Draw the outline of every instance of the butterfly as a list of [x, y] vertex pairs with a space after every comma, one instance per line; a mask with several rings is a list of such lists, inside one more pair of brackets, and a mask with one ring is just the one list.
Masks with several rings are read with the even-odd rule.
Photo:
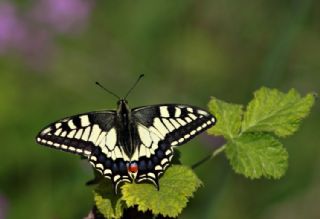
[[[123, 182], [151, 182], [159, 191], [159, 178], [165, 171], [168, 167], [174, 155], [174, 148], [187, 142], [216, 123], [215, 117], [205, 110], [194, 106], [179, 104], [163, 104], [144, 106], [130, 109], [126, 98], [132, 89], [132, 87], [124, 98], [120, 98], [97, 83], [101, 87], [114, 95], [119, 99], [117, 103], [117, 110], [109, 110], [95, 111], [67, 117], [52, 123], [40, 131], [36, 138], [37, 143], [60, 150], [80, 155], [88, 159], [92, 166], [106, 178], [110, 179], [113, 185], [116, 194], [119, 184]], [[133, 87], [134, 87], [143, 75], [141, 75]]]

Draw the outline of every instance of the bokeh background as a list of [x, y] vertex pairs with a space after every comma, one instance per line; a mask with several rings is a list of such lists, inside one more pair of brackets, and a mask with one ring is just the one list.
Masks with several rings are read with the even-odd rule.
[[[229, 102], [245, 104], [252, 98], [252, 92], [262, 86], [277, 88], [284, 91], [294, 87], [304, 94], [311, 91], [319, 91], [320, 81], [320, 2], [315, 0], [261, 0], [257, 1], [243, 0], [163, 0], [159, 1], [141, 0], [106, 1], [82, 0], [0, 0], [0, 128], [1, 132], [0, 159], [0, 219], [19, 219], [23, 218], [44, 219], [65, 219], [82, 218], [87, 215], [93, 204], [91, 188], [84, 186], [85, 182], [92, 178], [92, 171], [88, 164], [76, 156], [37, 145], [34, 139], [39, 130], [52, 121], [73, 114], [100, 109], [115, 108], [115, 99], [94, 85], [94, 81], [99, 81], [122, 97], [141, 72], [147, 76], [129, 97], [130, 107], [160, 103], [185, 103], [205, 107], [211, 95]], [[320, 107], [317, 103], [312, 112], [295, 135], [283, 141], [290, 153], [289, 168], [285, 177], [277, 181], [263, 179], [252, 181], [234, 173], [223, 154], [195, 170], [205, 184], [190, 202], [180, 218], [241, 219], [320, 218], [320, 149], [319, 137]], [[190, 165], [212, 152], [218, 141], [201, 136], [181, 148], [183, 164]]]

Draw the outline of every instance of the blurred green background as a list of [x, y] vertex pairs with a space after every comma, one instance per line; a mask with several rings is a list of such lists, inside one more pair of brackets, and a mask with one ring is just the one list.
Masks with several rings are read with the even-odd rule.
[[[91, 189], [83, 184], [92, 177], [92, 171], [86, 161], [81, 161], [77, 156], [37, 145], [34, 140], [39, 130], [52, 121], [70, 115], [93, 110], [115, 108], [116, 100], [94, 85], [94, 81], [98, 81], [122, 97], [140, 73], [147, 75], [129, 98], [130, 107], [161, 103], [185, 103], [205, 107], [211, 95], [229, 102], [246, 104], [252, 97], [252, 92], [262, 86], [274, 87], [284, 91], [294, 87], [304, 94], [311, 91], [319, 91], [320, 81], [320, 2], [309, 0], [262, 0], [258, 1], [214, 0], [111, 1], [63, 0], [2, 1], [0, 3], [0, 119], [1, 141], [0, 178], [0, 218], [19, 219], [23, 218], [46, 219], [65, 219], [82, 218], [87, 215], [93, 204]], [[223, 154], [195, 170], [205, 184], [190, 202], [180, 218], [187, 219], [199, 218], [236, 219], [320, 218], [320, 160], [319, 134], [320, 108], [317, 103], [311, 114], [304, 122], [298, 133], [284, 141], [290, 156], [288, 173], [280, 180], [258, 180], [252, 181], [234, 173]], [[181, 147], [183, 164], [191, 165], [212, 151], [213, 143], [202, 136]]]

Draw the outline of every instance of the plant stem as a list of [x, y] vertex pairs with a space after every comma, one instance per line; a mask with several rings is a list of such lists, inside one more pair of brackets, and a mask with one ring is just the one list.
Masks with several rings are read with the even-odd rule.
[[224, 151], [226, 147], [226, 144], [223, 145], [214, 151], [211, 156], [211, 160], [213, 158]]
[[216, 156], [224, 151], [226, 147], [226, 145], [224, 145], [215, 150], [212, 154], [208, 155], [202, 159], [191, 166], [192, 169], [194, 169], [199, 166], [206, 162], [207, 161], [212, 159]]

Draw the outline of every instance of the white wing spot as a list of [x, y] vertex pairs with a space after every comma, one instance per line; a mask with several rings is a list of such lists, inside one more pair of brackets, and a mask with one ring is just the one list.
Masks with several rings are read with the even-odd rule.
[[170, 121], [177, 130], [181, 125], [174, 119], [170, 119]]
[[105, 169], [104, 172], [104, 174], [108, 175], [113, 173], [112, 172], [110, 169]]
[[139, 150], [139, 154], [140, 158], [142, 156], [147, 156], [147, 152], [146, 149], [147, 151], [146, 147], [145, 147], [142, 145], [140, 145]]
[[115, 156], [117, 158], [121, 158], [122, 157], [122, 153], [119, 147], [117, 145], [114, 150]]
[[99, 164], [96, 164], [96, 168], [103, 169], [104, 169], [103, 165], [101, 163], [97, 163]]
[[120, 180], [120, 175], [116, 175], [115, 177], [114, 175], [114, 182], [116, 182], [119, 178]]
[[208, 114], [206, 111], [202, 110], [198, 110], [197, 112], [202, 115], [207, 116]]
[[65, 130], [64, 132], [62, 132], [60, 136], [63, 137], [64, 137], [68, 134], [67, 133]]
[[75, 137], [76, 139], [80, 139], [83, 132], [83, 129], [79, 129], [76, 134]]
[[161, 165], [163, 165], [168, 162], [168, 159], [167, 158], [163, 158], [165, 159], [161, 160]]
[[60, 128], [60, 127], [62, 124], [60, 122], [55, 124], [56, 129]]
[[105, 178], [110, 179], [111, 179], [111, 176], [107, 175], [104, 175]]
[[200, 131], [202, 130], [202, 127], [200, 126], [195, 130]]
[[47, 141], [43, 139], [43, 140], [40, 141], [45, 144]]
[[180, 117], [181, 113], [181, 109], [179, 107], [175, 107], [175, 115], [173, 116], [178, 117]]
[[75, 129], [78, 128], [74, 125], [73, 120], [69, 120], [68, 123], [69, 128], [71, 129]]
[[67, 145], [61, 145], [61, 148], [66, 150], [68, 147]]
[[188, 123], [192, 122], [192, 119], [188, 118], [190, 117], [185, 117], [185, 119]]
[[170, 132], [174, 130], [175, 129], [171, 123], [166, 119], [162, 119], [163, 122], [167, 128]]
[[117, 140], [117, 136], [115, 128], [113, 128], [107, 133], [106, 140], [106, 146], [107, 146], [109, 150], [113, 150], [115, 146]]
[[168, 132], [168, 131], [160, 120], [159, 118], [155, 118], [153, 124], [153, 126], [163, 135], [161, 136], [165, 136]]
[[97, 141], [93, 143], [96, 145], [99, 145], [102, 141], [106, 135], [107, 133], [104, 131], [102, 131], [99, 136], [97, 140], [95, 140]]
[[155, 168], [155, 170], [162, 170], [162, 167], [160, 165], [156, 165]]
[[56, 130], [56, 133], [55, 131], [54, 135], [59, 136], [62, 131], [61, 127], [60, 129]]
[[192, 130], [190, 133], [191, 135], [195, 135], [196, 134], [196, 130]]
[[42, 131], [42, 134], [46, 134], [50, 132], [52, 130], [51, 127], [50, 127], [46, 128], [46, 129]]
[[214, 123], [215, 122], [215, 118], [213, 118], [210, 120]]
[[81, 140], [88, 141], [89, 136], [91, 128], [90, 126], [88, 127], [84, 130], [84, 133], [83, 133], [81, 138], [83, 139]]
[[187, 133], [184, 137], [185, 139], [190, 138], [190, 135], [188, 134]]
[[82, 153], [84, 151], [81, 149], [76, 149], [77, 154], [78, 153]]
[[75, 147], [71, 147], [71, 146], [67, 149], [74, 152], [76, 149]]
[[97, 124], [95, 124], [92, 128], [91, 135], [90, 133], [89, 141], [93, 142], [94, 143], [97, 139], [98, 138], [101, 131], [101, 130]]
[[167, 156], [171, 154], [171, 150], [169, 148], [165, 153]]
[[208, 125], [212, 124], [211, 123], [210, 119], [209, 122], [208, 120], [206, 124]]
[[147, 174], [149, 177], [156, 178], [154, 173], [150, 172]]
[[173, 146], [177, 145], [179, 143], [176, 141], [174, 141], [170, 144]]
[[193, 109], [191, 107], [187, 107], [187, 111], [193, 113]]
[[153, 133], [158, 136], [158, 138], [162, 139], [164, 137], [157, 129], [152, 126], [150, 127], [149, 128], [149, 132], [152, 133]]
[[152, 145], [151, 146], [152, 154], [154, 154], [154, 152], [158, 147], [158, 141], [154, 141]]
[[184, 138], [181, 138], [177, 141], [180, 143], [182, 143], [184, 140]]
[[73, 138], [76, 132], [76, 130], [72, 130], [68, 135], [67, 137], [69, 138]]
[[138, 125], [138, 130], [139, 136], [142, 142], [145, 146], [150, 147], [152, 142], [152, 139], [151, 139], [149, 131], [144, 126], [140, 125]]
[[190, 117], [192, 118], [190, 119], [196, 120], [197, 118], [195, 115], [190, 113], [190, 114], [187, 115]]
[[160, 109], [160, 113], [161, 117], [170, 117], [169, 113], [168, 108], [167, 106], [161, 106]]
[[106, 143], [105, 138], [103, 139], [99, 142], [99, 147], [103, 150], [101, 151], [107, 155], [107, 157], [110, 157], [110, 154], [108, 148], [106, 147]]
[[55, 147], [59, 147], [61, 145], [57, 143], [53, 143], [53, 144]]
[[187, 124], [183, 119], [179, 118], [177, 118], [177, 121], [183, 126]]
[[207, 124], [205, 122], [202, 126], [202, 128], [208, 127], [207, 126]]
[[84, 116], [80, 116], [81, 124], [83, 127], [90, 125], [89, 119], [87, 115], [82, 115]]

